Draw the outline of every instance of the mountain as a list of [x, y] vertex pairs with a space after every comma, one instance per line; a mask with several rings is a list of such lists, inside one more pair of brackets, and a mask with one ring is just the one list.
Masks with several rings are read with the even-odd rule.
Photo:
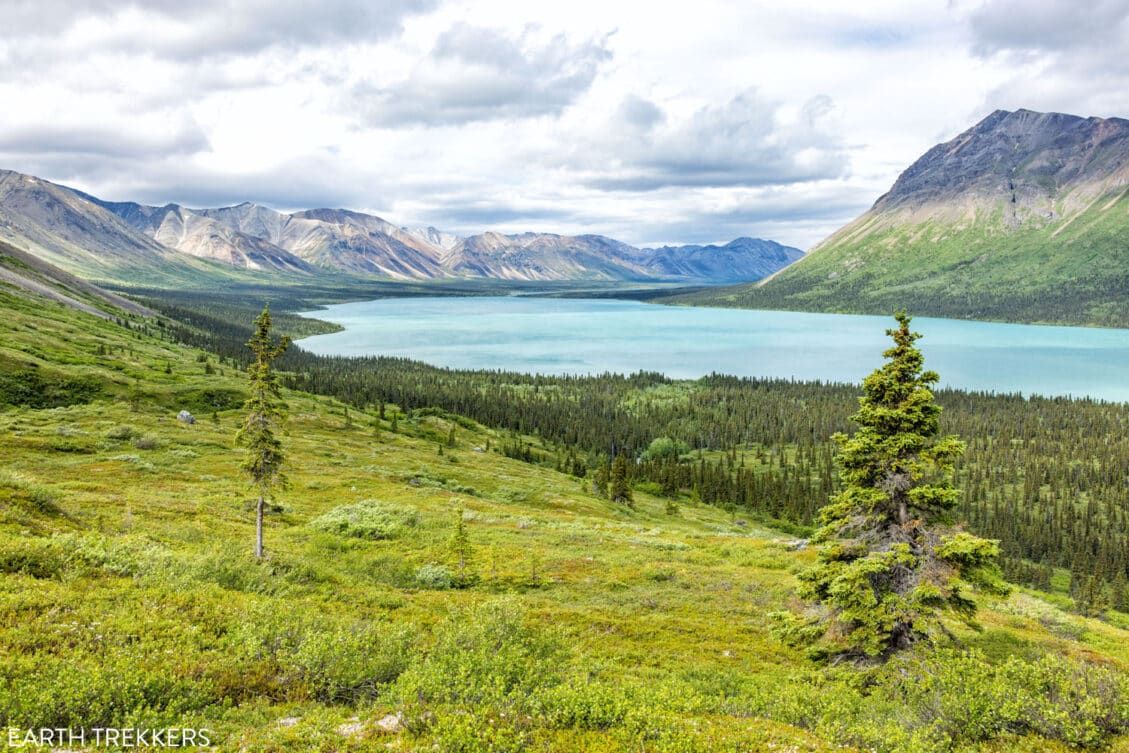
[[733, 240], [723, 246], [705, 245], [666, 246], [654, 249], [643, 249], [648, 255], [645, 266], [649, 270], [661, 276], [691, 278], [711, 282], [728, 283], [760, 279], [774, 273], [803, 257], [803, 252], [799, 249], [782, 245], [774, 241], [744, 237]]
[[512, 235], [488, 232], [463, 239], [443, 256], [443, 265], [457, 275], [512, 280], [548, 281], [553, 280], [644, 280], [651, 277], [641, 262], [639, 249], [600, 235], [567, 236], [547, 233], [527, 233]]
[[441, 249], [376, 216], [342, 209], [313, 209], [292, 214], [292, 222], [284, 226], [281, 243], [312, 262], [354, 273], [370, 274], [398, 279], [430, 279], [447, 276], [439, 261]]
[[913, 313], [966, 318], [1129, 326], [1129, 120], [1001, 109], [952, 140], [933, 147], [909, 167], [870, 209], [811, 250], [803, 260], [757, 285], [709, 291], [678, 299], [686, 303], [884, 314], [904, 306]]
[[0, 239], [58, 268], [87, 279], [102, 281], [129, 282], [168, 286], [179, 286], [226, 275], [224, 268], [183, 255], [138, 231], [118, 215], [79, 192], [35, 177], [0, 169]]
[[402, 227], [401, 230], [436, 247], [448, 250], [457, 245], [463, 239], [458, 235], [440, 230], [430, 226], [425, 228], [410, 228]]
[[161, 286], [210, 286], [218, 280], [278, 280], [299, 283], [322, 274], [414, 280], [480, 278], [522, 281], [598, 281], [712, 283], [757, 280], [800, 257], [801, 252], [770, 241], [740, 238], [724, 246], [670, 246], [657, 249], [640, 249], [601, 235], [564, 235], [531, 232], [509, 235], [489, 231], [464, 238], [435, 228], [413, 229], [398, 226], [377, 216], [344, 209], [322, 208], [286, 213], [249, 202], [220, 208], [190, 208], [177, 204], [152, 206], [129, 201], [111, 202], [35, 177], [0, 171], [0, 237], [74, 274], [95, 280]]
[[147, 234], [162, 245], [196, 257], [208, 259], [239, 268], [251, 270], [271, 269], [287, 272], [311, 273], [313, 269], [308, 262], [254, 235], [244, 233], [204, 214], [173, 204], [157, 207], [151, 207], [130, 202], [118, 203], [106, 203], [93, 200], [117, 214], [135, 228]]

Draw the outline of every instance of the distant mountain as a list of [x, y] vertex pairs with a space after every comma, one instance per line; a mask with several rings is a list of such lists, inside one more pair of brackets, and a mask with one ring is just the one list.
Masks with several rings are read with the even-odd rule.
[[655, 274], [662, 276], [696, 279], [709, 282], [728, 283], [761, 279], [789, 265], [803, 257], [803, 252], [799, 249], [782, 245], [776, 242], [753, 238], [741, 237], [722, 246], [710, 245], [690, 245], [643, 250], [648, 254], [645, 264], [646, 268]]
[[903, 307], [915, 313], [968, 318], [1129, 326], [1129, 120], [1001, 109], [952, 140], [933, 147], [909, 167], [871, 209], [815, 247], [802, 260], [756, 285], [702, 292], [681, 301], [704, 304], [885, 314]]
[[156, 285], [182, 285], [224, 273], [223, 269], [183, 255], [136, 230], [119, 216], [78, 192], [38, 178], [9, 171], [0, 171], [0, 239], [54, 266], [89, 279], [122, 282], [139, 282]]
[[600, 235], [565, 236], [546, 233], [525, 233], [514, 236], [489, 232], [465, 238], [443, 255], [444, 266], [456, 275], [513, 280], [548, 281], [557, 280], [643, 280], [652, 278], [641, 262], [639, 249]]
[[314, 271], [309, 263], [283, 249], [256, 236], [244, 233], [209, 216], [172, 204], [161, 207], [153, 207], [132, 203], [106, 203], [94, 200], [117, 214], [134, 227], [165, 246], [196, 257], [208, 259], [243, 269], [254, 270], [272, 269], [287, 272], [309, 273]]
[[418, 228], [412, 229], [404, 227], [399, 229], [419, 239], [427, 242], [432, 246], [447, 250], [451, 249], [463, 239], [455, 234], [442, 231], [434, 227], [430, 227], [424, 228]]
[[131, 202], [109, 202], [35, 177], [0, 172], [0, 236], [69, 271], [97, 280], [158, 285], [198, 282], [216, 278], [255, 279], [259, 274], [298, 282], [324, 273], [409, 280], [476, 278], [530, 281], [658, 281], [709, 283], [756, 280], [799, 258], [801, 252], [769, 241], [742, 238], [723, 246], [687, 246], [642, 249], [599, 235], [572, 236], [531, 232], [509, 235], [489, 231], [464, 238], [435, 228], [407, 229], [370, 214], [341, 209], [322, 208], [286, 213], [249, 202], [229, 207], [194, 209], [175, 204], [152, 206]]

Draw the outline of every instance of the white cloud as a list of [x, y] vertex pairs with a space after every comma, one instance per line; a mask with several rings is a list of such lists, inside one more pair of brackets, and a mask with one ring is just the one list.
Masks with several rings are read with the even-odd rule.
[[353, 88], [351, 96], [366, 123], [376, 126], [419, 125], [455, 125], [475, 121], [556, 115], [583, 95], [591, 85], [601, 65], [612, 57], [603, 39], [574, 43], [561, 34], [539, 41], [529, 28], [518, 38], [493, 29], [458, 23], [440, 34], [429, 54], [422, 58], [407, 78], [384, 87], [366, 79]]
[[0, 8], [0, 150], [0, 166], [40, 174], [113, 199], [214, 204], [252, 200], [288, 208], [334, 205], [374, 211], [403, 224], [425, 223], [465, 232], [486, 229], [597, 232], [639, 243], [718, 241], [752, 233], [807, 247], [871, 204], [926, 148], [963, 130], [997, 107], [1051, 109], [1088, 115], [1129, 115], [1129, 0], [1098, 0], [1082, 12], [1064, 0], [910, 0], [904, 3], [811, 0], [641, 5], [627, 0], [584, 0], [536, 6], [511, 0], [258, 0], [145, 0], [6, 0]]

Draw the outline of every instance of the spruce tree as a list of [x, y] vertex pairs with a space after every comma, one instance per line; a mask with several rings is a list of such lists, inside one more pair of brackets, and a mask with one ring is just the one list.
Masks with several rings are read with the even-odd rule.
[[250, 394], [244, 405], [246, 413], [243, 423], [236, 436], [236, 443], [245, 447], [245, 456], [241, 467], [257, 491], [255, 557], [261, 559], [263, 555], [263, 521], [266, 499], [271, 497], [274, 489], [285, 487], [286, 481], [281, 469], [285, 458], [281, 443], [275, 432], [284, 417], [285, 406], [281, 400], [280, 386], [272, 363], [286, 351], [290, 342], [287, 337], [276, 341], [271, 334], [271, 318], [268, 305], [256, 319], [254, 332], [247, 344], [254, 356], [248, 367]]
[[622, 504], [633, 507], [633, 495], [627, 477], [628, 466], [625, 454], [621, 453], [616, 455], [611, 468], [609, 483], [609, 495], [612, 502]]
[[455, 569], [455, 583], [457, 587], [464, 588], [471, 585], [477, 580], [471, 568], [473, 551], [465, 524], [464, 508], [460, 506], [457, 511], [456, 526], [448, 545]]
[[995, 564], [999, 542], [978, 538], [951, 526], [950, 514], [957, 504], [959, 492], [950, 483], [953, 466], [965, 447], [955, 436], [938, 436], [940, 408], [935, 402], [931, 387], [940, 379], [935, 372], [923, 370], [924, 358], [914, 344], [920, 335], [910, 331], [910, 316], [898, 313], [898, 328], [886, 331], [895, 342], [883, 355], [888, 361], [864, 380], [858, 412], [851, 418], [859, 427], [853, 436], [836, 434], [841, 489], [820, 512], [821, 526], [814, 539], [822, 544], [817, 565], [801, 574], [800, 596], [812, 604], [806, 615], [777, 614], [779, 634], [796, 642], [809, 644], [815, 657], [880, 658], [946, 632], [941, 618], [946, 612], [974, 626], [976, 605], [965, 589], [970, 585], [1003, 591]]

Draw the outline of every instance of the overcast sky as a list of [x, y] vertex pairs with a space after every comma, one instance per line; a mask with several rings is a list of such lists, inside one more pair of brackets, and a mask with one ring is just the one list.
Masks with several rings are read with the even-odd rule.
[[283, 209], [338, 206], [373, 212], [399, 224], [436, 226], [462, 234], [490, 229], [602, 233], [636, 244], [725, 241], [742, 234], [766, 237], [806, 248], [866, 208], [928, 147], [957, 134], [997, 108], [1051, 110], [1098, 116], [1129, 116], [1129, 0], [1015, 0], [843, 2], [697, 0], [677, 3], [605, 0], [557, 2], [408, 0], [0, 0], [0, 166], [42, 176], [112, 199], [208, 206], [254, 201]]

